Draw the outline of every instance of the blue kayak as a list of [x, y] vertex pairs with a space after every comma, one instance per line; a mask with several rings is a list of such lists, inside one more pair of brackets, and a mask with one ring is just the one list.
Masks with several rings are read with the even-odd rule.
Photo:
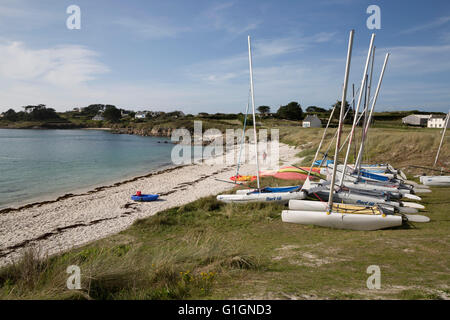
[[[286, 187], [270, 187], [262, 188], [261, 191], [263, 193], [278, 193], [289, 192], [297, 190], [302, 187], [300, 186], [290, 186]], [[259, 193], [257, 189], [256, 191], [252, 192], [253, 193]]]
[[154, 201], [158, 199], [159, 195], [153, 194], [143, 194], [139, 196], [135, 195], [133, 195], [132, 194], [131, 199], [135, 201], [140, 201], [145, 202]]

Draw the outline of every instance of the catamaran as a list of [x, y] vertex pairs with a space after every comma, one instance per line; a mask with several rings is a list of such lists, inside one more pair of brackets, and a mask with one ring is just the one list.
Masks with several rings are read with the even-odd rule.
[[286, 203], [290, 200], [295, 199], [303, 199], [306, 197], [306, 193], [301, 190], [297, 187], [287, 189], [283, 187], [265, 188], [260, 188], [260, 178], [258, 154], [258, 143], [256, 127], [255, 105], [252, 62], [251, 43], [250, 35], [248, 37], [249, 72], [250, 74], [250, 84], [253, 124], [253, 129], [256, 165], [256, 171], [257, 189], [253, 190], [246, 190], [233, 194], [222, 194], [217, 196], [217, 200], [228, 203], [266, 202], [273, 202]]
[[[390, 200], [379, 196], [375, 196], [373, 191], [365, 195], [361, 192], [355, 192], [351, 190], [345, 190], [344, 179], [346, 174], [346, 170], [342, 170], [341, 179], [336, 187], [337, 165], [333, 167], [330, 184], [328, 182], [328, 188], [311, 188], [311, 184], [308, 177], [302, 189], [308, 190], [319, 197], [317, 193], [328, 194], [328, 204], [323, 200], [314, 205], [311, 201], [303, 200], [294, 200], [289, 202], [289, 210], [282, 211], [282, 221], [291, 223], [310, 224], [328, 227], [356, 230], [374, 230], [392, 227], [401, 226], [407, 219], [405, 215], [388, 214], [379, 206], [374, 206], [380, 202], [384, 202], [385, 207], [394, 206], [398, 202], [386, 203]], [[354, 30], [350, 32], [348, 47], [347, 58], [338, 127], [334, 160], [337, 163], [340, 146], [340, 141], [342, 132], [344, 112], [344, 105], [346, 98], [353, 40]], [[372, 112], [376, 101], [388, 59], [390, 54], [386, 54], [385, 59], [372, 106]], [[372, 53], [373, 43], [375, 34], [373, 34], [371, 40], [364, 73], [364, 77], [361, 88], [364, 88], [369, 60]], [[365, 205], [349, 205], [348, 201], [354, 201], [355, 197], [360, 202], [367, 200], [367, 203], [360, 203]], [[336, 199], [348, 203], [339, 206], [335, 205]], [[347, 167], [348, 149], [343, 169]], [[361, 90], [358, 104], [360, 104], [361, 96]], [[350, 148], [351, 137], [348, 144]], [[352, 128], [353, 133], [355, 123]]]

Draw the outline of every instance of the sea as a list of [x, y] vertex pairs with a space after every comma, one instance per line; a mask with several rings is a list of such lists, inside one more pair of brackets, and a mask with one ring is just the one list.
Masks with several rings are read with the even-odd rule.
[[173, 146], [169, 138], [161, 137], [146, 137], [133, 135], [117, 134], [101, 130], [58, 130], [26, 129], [0, 129], [0, 209], [37, 201], [49, 200], [61, 195], [79, 190], [88, 190], [95, 187], [110, 184], [161, 169], [172, 165], [171, 158], [171, 153]]

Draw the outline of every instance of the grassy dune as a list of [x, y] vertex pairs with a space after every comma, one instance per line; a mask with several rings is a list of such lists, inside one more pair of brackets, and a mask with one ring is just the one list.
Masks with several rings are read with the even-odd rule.
[[[212, 197], [200, 199], [190, 204], [161, 212], [154, 216], [137, 222], [130, 228], [118, 234], [57, 256], [41, 260], [36, 259], [36, 252], [27, 252], [21, 261], [0, 271], [0, 298], [5, 299], [220, 299], [224, 298], [315, 299], [448, 299], [450, 294], [449, 260], [450, 211], [448, 197], [450, 188], [433, 188], [432, 193], [422, 195], [426, 209], [423, 213], [432, 219], [431, 223], [414, 224], [401, 228], [368, 232], [331, 229], [282, 223], [280, 213], [284, 206], [273, 204], [258, 204], [236, 205], [219, 203]], [[439, 130], [399, 130], [375, 128], [371, 132], [368, 157], [372, 162], [389, 162], [402, 168], [410, 164], [430, 164], [439, 143]], [[279, 131], [282, 141], [302, 146], [305, 163], [309, 164], [321, 135], [321, 129], [300, 129], [296, 127], [284, 127]], [[81, 267], [82, 290], [68, 290], [66, 286], [67, 274], [66, 269], [70, 264]], [[381, 290], [370, 290], [366, 288], [367, 268], [371, 265], [378, 265], [381, 270]], [[263, 185], [288, 185], [296, 182], [269, 179], [263, 179]], [[450, 152], [447, 141], [441, 159], [448, 166]]]
[[[409, 165], [433, 166], [434, 161], [441, 137], [441, 130], [431, 129], [401, 127], [403, 128], [382, 128], [376, 127], [369, 130], [369, 137], [365, 150], [364, 161], [368, 163], [389, 163], [398, 168], [404, 169], [405, 172], [413, 174], [422, 173], [423, 169], [418, 169], [410, 168]], [[310, 165], [315, 153], [323, 133], [323, 129], [315, 128], [307, 129], [288, 127], [282, 127], [280, 130], [280, 137], [281, 141], [298, 146], [302, 149], [301, 156], [305, 156], [302, 165]], [[439, 158], [438, 166], [446, 167], [450, 167], [450, 135], [446, 135], [443, 144]], [[325, 152], [330, 142], [334, 136], [335, 129], [331, 129], [327, 133], [321, 152]], [[359, 146], [361, 138], [361, 128], [357, 128], [356, 140]], [[353, 164], [354, 158], [354, 144], [352, 144], [349, 161]], [[330, 147], [329, 156], [334, 157], [334, 142]], [[348, 145], [344, 145], [346, 146], [340, 154], [340, 161], [342, 161]], [[348, 136], [349, 129], [345, 128], [342, 142]], [[320, 154], [319, 158], [324, 155]]]

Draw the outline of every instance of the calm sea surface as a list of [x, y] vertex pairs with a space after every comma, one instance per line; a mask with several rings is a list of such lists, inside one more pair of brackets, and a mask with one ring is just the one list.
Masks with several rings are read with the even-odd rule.
[[151, 171], [171, 164], [171, 151], [173, 146], [167, 138], [112, 134], [104, 131], [90, 130], [34, 130], [0, 129], [0, 208], [17, 205], [22, 203], [47, 199], [69, 192], [110, 183]]

